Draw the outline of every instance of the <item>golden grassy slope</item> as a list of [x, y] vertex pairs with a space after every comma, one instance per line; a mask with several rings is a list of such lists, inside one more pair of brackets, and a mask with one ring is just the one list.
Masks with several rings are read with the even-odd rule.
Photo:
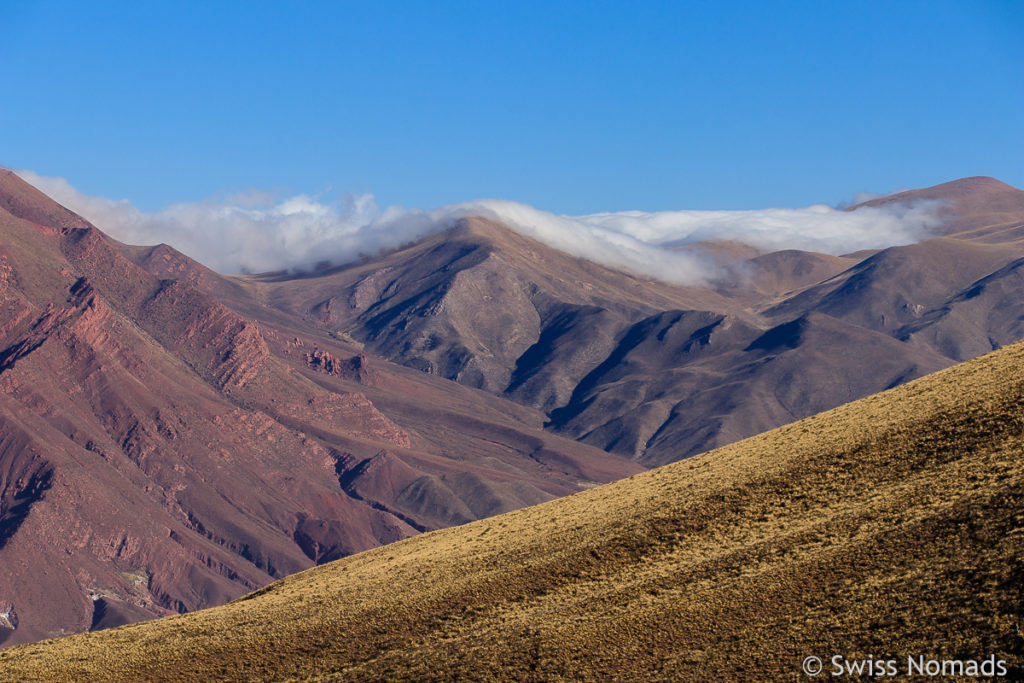
[[1019, 676], [1024, 662], [1021, 616], [1024, 579], [1024, 344], [1018, 344], [937, 374], [710, 453], [572, 496], [456, 528], [430, 533], [297, 574], [227, 606], [177, 617], [0, 651], [0, 672], [15, 680], [209, 680], [319, 678], [326, 680], [460, 679], [556, 680], [566, 678], [727, 680], [797, 678], [804, 655], [862, 657], [893, 657], [903, 666], [908, 654], [981, 659], [995, 653]]

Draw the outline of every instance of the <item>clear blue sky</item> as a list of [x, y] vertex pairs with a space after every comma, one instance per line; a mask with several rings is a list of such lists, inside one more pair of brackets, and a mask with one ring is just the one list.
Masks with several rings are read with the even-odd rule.
[[991, 175], [1024, 187], [1024, 3], [1011, 1], [607, 2], [25, 2], [0, 0], [0, 164], [65, 177], [85, 193], [129, 199], [145, 209], [253, 188], [295, 192], [374, 192], [380, 204], [428, 207], [483, 197], [508, 198], [560, 213], [637, 209], [756, 208], [838, 202], [858, 191], [929, 185], [968, 175]]

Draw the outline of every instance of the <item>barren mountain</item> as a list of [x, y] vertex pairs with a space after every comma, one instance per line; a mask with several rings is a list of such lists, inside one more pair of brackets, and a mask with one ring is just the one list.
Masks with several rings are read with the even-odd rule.
[[1020, 242], [1024, 237], [1024, 192], [990, 177], [970, 177], [927, 188], [901, 192], [865, 202], [864, 206], [881, 206], [904, 202], [925, 201], [938, 201], [945, 205], [944, 223], [933, 227], [937, 234], [954, 236], [977, 241], [993, 243]]
[[280, 311], [363, 342], [368, 351], [398, 363], [500, 395], [544, 412], [553, 431], [650, 465], [671, 462], [887, 388], [1024, 337], [1024, 299], [1012, 296], [1024, 248], [1012, 226], [1024, 220], [1024, 192], [987, 178], [970, 178], [869, 202], [873, 206], [902, 201], [944, 201], [946, 214], [934, 231], [948, 235], [915, 244], [839, 257], [791, 250], [756, 255], [738, 263], [743, 245], [727, 244], [712, 254], [726, 264], [722, 281], [709, 288], [674, 287], [598, 266], [556, 251], [487, 219], [467, 219], [451, 230], [369, 262], [298, 280], [281, 276], [251, 280], [263, 300]]
[[[362, 355], [357, 347], [326, 336], [312, 336], [241, 315], [219, 301], [250, 300], [247, 288], [208, 271], [166, 247], [144, 250], [121, 246], [5, 171], [0, 176], [0, 559], [0, 641], [15, 643], [222, 603], [286, 574], [433, 528], [465, 522], [556, 497], [639, 471], [639, 466], [542, 431], [542, 416], [528, 409]], [[159, 275], [178, 279], [159, 279], [125, 255], [131, 255]]]
[[313, 319], [334, 330], [341, 330], [362, 342], [375, 354], [471, 386], [499, 393], [511, 384], [528, 394], [533, 372], [541, 369], [539, 364], [517, 367], [518, 361], [535, 347], [539, 338], [570, 334], [582, 342], [572, 354], [542, 365], [558, 375], [542, 383], [548, 391], [529, 403], [542, 405], [562, 399], [561, 385], [576, 383], [580, 372], [607, 351], [612, 341], [605, 334], [662, 309], [679, 307], [724, 310], [738, 308], [726, 298], [706, 288], [679, 288], [612, 270], [550, 248], [487, 218], [464, 219], [455, 227], [372, 262], [300, 279], [277, 277], [257, 279], [264, 300], [283, 311]]
[[303, 572], [218, 609], [0, 651], [0, 668], [18, 680], [791, 680], [820, 665], [823, 677], [844, 675], [879, 661], [887, 675], [1020, 680], [1024, 672], [1024, 643], [1019, 626], [1024, 575], [1024, 383], [1021, 378], [1024, 344], [1017, 344], [954, 368], [700, 456], [572, 496], [466, 525], [422, 535]]

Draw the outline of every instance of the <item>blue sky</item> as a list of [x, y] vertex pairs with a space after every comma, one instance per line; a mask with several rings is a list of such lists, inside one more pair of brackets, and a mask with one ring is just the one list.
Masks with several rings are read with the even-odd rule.
[[64, 177], [85, 194], [128, 199], [144, 210], [252, 189], [311, 194], [374, 193], [379, 204], [428, 207], [487, 197], [517, 200], [552, 212], [575, 214], [615, 210], [742, 209], [838, 202], [861, 190], [879, 191], [930, 185], [968, 175], [992, 175], [1021, 188], [1024, 181], [1024, 3], [972, 1], [627, 3], [353, 2], [305, 3], [213, 2], [77, 3], [0, 1], [0, 165]]

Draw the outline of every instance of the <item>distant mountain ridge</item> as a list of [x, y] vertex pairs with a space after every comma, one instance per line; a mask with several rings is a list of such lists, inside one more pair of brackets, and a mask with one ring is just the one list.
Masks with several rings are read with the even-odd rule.
[[939, 234], [990, 243], [1018, 242], [1024, 239], [1024, 192], [994, 178], [983, 176], [973, 176], [922, 189], [904, 191], [869, 201], [857, 206], [883, 206], [896, 203], [920, 200], [939, 200], [947, 203], [942, 229]]
[[541, 245], [489, 219], [465, 219], [457, 227], [375, 261], [300, 281], [255, 278], [266, 299], [283, 311], [307, 317], [364, 343], [369, 351], [393, 361], [500, 395], [547, 413], [549, 429], [649, 465], [674, 461], [923, 375], [1024, 337], [1024, 301], [1011, 293], [1020, 286], [1017, 263], [1023, 256], [1024, 192], [989, 178], [970, 178], [867, 202], [873, 207], [898, 201], [945, 200], [945, 235], [911, 245], [840, 257], [791, 250], [759, 255], [732, 266], [735, 277], [705, 288], [674, 287], [598, 266]]

